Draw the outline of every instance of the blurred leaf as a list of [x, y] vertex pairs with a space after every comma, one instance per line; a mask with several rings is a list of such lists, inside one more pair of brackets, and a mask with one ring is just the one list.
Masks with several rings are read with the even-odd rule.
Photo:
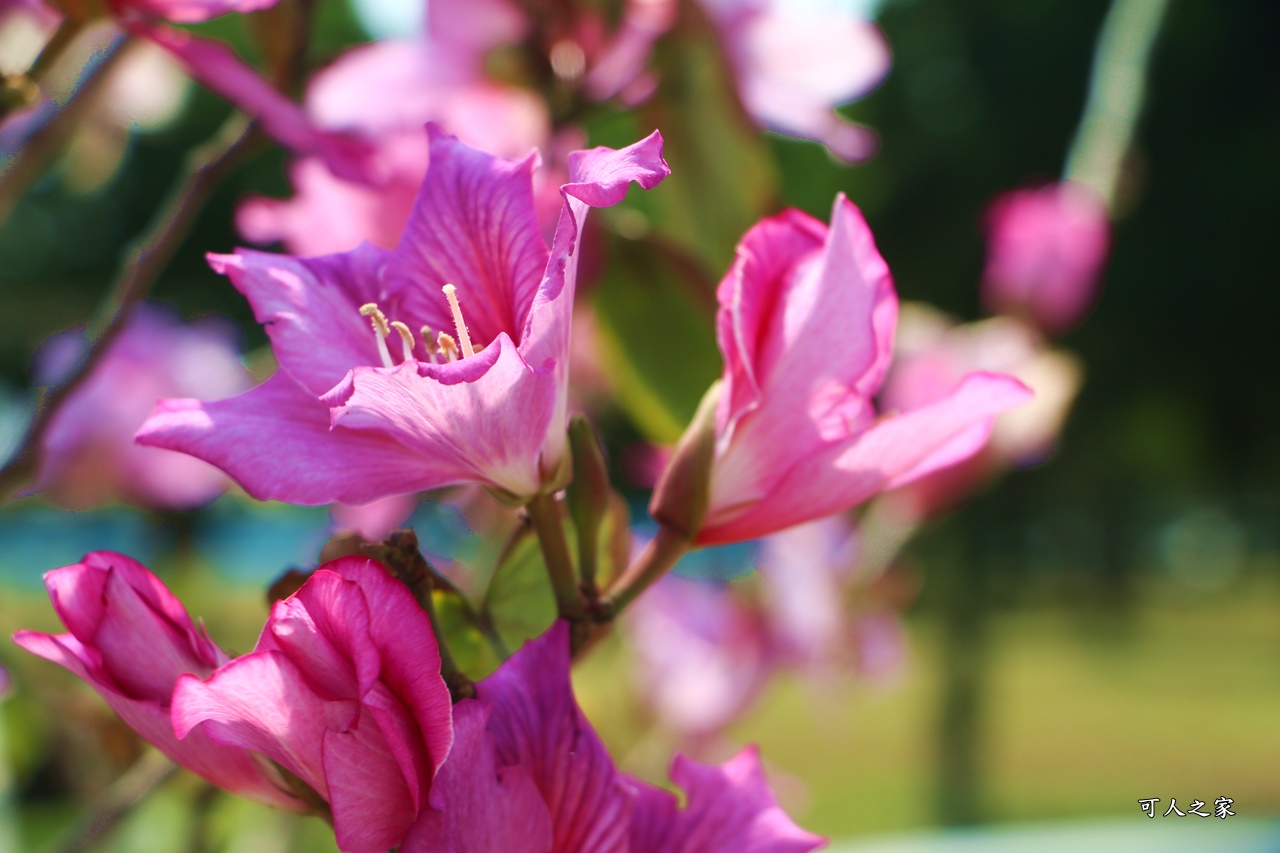
[[714, 276], [719, 276], [731, 261], [738, 239], [753, 223], [776, 207], [777, 177], [765, 140], [740, 104], [732, 75], [710, 24], [692, 2], [684, 2], [678, 27], [657, 49], [654, 63], [660, 81], [656, 95], [641, 111], [646, 123], [661, 129], [665, 139], [664, 153], [673, 175], [649, 194], [656, 210], [653, 218], [661, 235], [688, 250]]
[[[699, 275], [673, 253], [652, 242], [613, 241], [607, 275], [594, 296], [604, 366], [622, 409], [651, 442], [668, 444], [676, 442], [693, 415], [704, 392], [720, 373], [721, 363], [714, 337], [710, 288]], [[708, 293], [703, 306], [699, 294]]]
[[477, 628], [468, 620], [465, 604], [456, 595], [437, 592], [433, 597], [437, 617], [447, 645], [458, 668], [472, 680], [479, 680], [494, 670], [501, 661]]
[[541, 635], [556, 619], [556, 607], [546, 568], [536, 536], [526, 534], [516, 542], [496, 570], [486, 594], [481, 610], [490, 614], [499, 634], [509, 649], [515, 652], [525, 640]]

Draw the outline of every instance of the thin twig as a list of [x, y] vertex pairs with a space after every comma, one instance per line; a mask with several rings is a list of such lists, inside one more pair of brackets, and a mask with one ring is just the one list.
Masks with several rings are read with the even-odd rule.
[[109, 293], [88, 331], [89, 347], [72, 377], [61, 385], [45, 391], [38, 402], [36, 412], [17, 451], [0, 471], [0, 503], [5, 502], [32, 477], [37, 468], [41, 441], [59, 407], [82, 385], [125, 322], [130, 308], [144, 298], [192, 227], [201, 208], [221, 180], [260, 139], [251, 121], [242, 115], [234, 113], [211, 140], [190, 152], [183, 175], [146, 232], [133, 244]]

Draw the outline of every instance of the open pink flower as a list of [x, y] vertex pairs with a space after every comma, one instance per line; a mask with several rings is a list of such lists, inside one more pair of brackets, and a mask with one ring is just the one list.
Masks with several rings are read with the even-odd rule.
[[80, 563], [46, 573], [45, 584], [58, 615], [70, 632], [59, 636], [20, 630], [13, 639], [24, 649], [61, 665], [91, 685], [126, 723], [170, 758], [223, 788], [281, 808], [303, 812], [307, 807], [289, 792], [288, 784], [269, 764], [246, 749], [229, 748], [214, 741], [204, 730], [195, 729], [179, 740], [171, 721], [171, 694], [180, 677], [205, 677], [229, 659], [191, 620], [181, 604], [147, 568], [123, 555], [107, 552], [93, 552]]
[[[511, 850], [549, 850], [558, 853], [629, 851], [636, 853], [694, 853], [800, 853], [820, 847], [824, 840], [798, 828], [778, 805], [765, 780], [756, 753], [749, 749], [720, 767], [707, 767], [677, 756], [671, 775], [687, 794], [687, 805], [679, 809], [675, 796], [620, 773], [575, 702], [569, 679], [569, 634], [566, 623], [558, 622], [546, 635], [526, 645], [492, 675], [477, 685], [477, 699], [458, 703], [457, 716], [476, 713], [469, 706], [489, 708], [487, 731], [501, 773], [525, 773], [539, 794], [539, 803], [524, 801], [524, 825], [537, 827], [536, 814], [549, 814], [551, 839], [532, 836], [527, 843]], [[401, 849], [406, 853], [474, 849], [478, 847], [449, 847], [434, 841], [424, 832], [412, 832]], [[523, 785], [507, 774], [501, 781]], [[440, 773], [448, 774], [452, 756]], [[446, 802], [444, 818], [451, 814]]]
[[852, 507], [877, 494], [973, 455], [985, 442], [994, 414], [1026, 401], [1030, 392], [1011, 377], [980, 373], [969, 375], [952, 393], [931, 404], [907, 412], [878, 414], [873, 403], [890, 361], [898, 305], [889, 272], [858, 209], [842, 196], [836, 199], [830, 228], [794, 209], [758, 223], [740, 242], [735, 262], [720, 285], [717, 331], [725, 366], [713, 423], [696, 425], [681, 445], [687, 450], [705, 428], [714, 432], [706, 507], [688, 511], [689, 484], [708, 475], [690, 471], [689, 463], [706, 464], [679, 450], [654, 493], [651, 511], [656, 519], [703, 545], [755, 538]]
[[[599, 148], [570, 155], [570, 182], [562, 187], [563, 211], [550, 250], [537, 227], [531, 183], [534, 155], [516, 163], [491, 157], [431, 127], [430, 169], [405, 234], [394, 252], [366, 244], [348, 253], [304, 260], [244, 250], [210, 259], [248, 299], [270, 336], [281, 370], [263, 385], [235, 399], [213, 404], [192, 400], [164, 400], [138, 434], [141, 443], [189, 452], [224, 469], [255, 497], [303, 504], [356, 503], [463, 482], [479, 483], [523, 498], [560, 484], [565, 440], [570, 319], [579, 254], [576, 250], [587, 208], [619, 203], [632, 181], [651, 188], [667, 174], [658, 133], [622, 150]], [[454, 334], [461, 358], [435, 346], [439, 332]], [[454, 283], [460, 308], [452, 309], [441, 289]]]
[[262, 753], [301, 779], [330, 804], [338, 846], [349, 853], [379, 853], [399, 844], [420, 816], [442, 805], [431, 786], [452, 744], [451, 702], [440, 672], [440, 655], [428, 618], [407, 589], [375, 562], [350, 556], [321, 566], [294, 596], [276, 603], [254, 651], [226, 664], [204, 679], [190, 675], [179, 680], [173, 695], [173, 724], [180, 738], [202, 731], [216, 743]]
[[988, 248], [983, 280], [983, 299], [991, 311], [1025, 317], [1050, 334], [1061, 334], [1077, 324], [1093, 303], [1101, 271], [1109, 250], [1110, 228], [1106, 206], [1091, 189], [1075, 182], [1065, 181], [1036, 188], [1020, 189], [1003, 194], [992, 203], [986, 218]]
[[[233, 396], [248, 387], [251, 381], [239, 360], [230, 327], [208, 322], [184, 325], [171, 312], [146, 304], [135, 307], [117, 337], [113, 339], [85, 382], [60, 406], [42, 437], [40, 466], [36, 488], [64, 506], [79, 510], [117, 497], [142, 506], [166, 509], [191, 509], [213, 500], [231, 484], [224, 474], [204, 462], [173, 451], [138, 446], [132, 438], [160, 397], [193, 394], [215, 399]], [[83, 333], [75, 330], [52, 338], [38, 355], [36, 372], [42, 384], [56, 384], [63, 380], [84, 349]]]

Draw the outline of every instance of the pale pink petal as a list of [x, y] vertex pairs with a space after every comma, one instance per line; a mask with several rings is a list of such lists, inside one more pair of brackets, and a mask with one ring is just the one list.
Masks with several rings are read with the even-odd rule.
[[400, 527], [408, 520], [418, 505], [418, 497], [414, 495], [396, 495], [361, 505], [335, 504], [330, 507], [333, 530], [354, 532], [367, 541], [377, 541], [386, 537], [391, 531]]
[[437, 0], [429, 8], [427, 23], [427, 34], [438, 43], [458, 45], [479, 59], [487, 51], [500, 45], [518, 43], [531, 26], [523, 8], [510, 0]]
[[684, 808], [678, 810], [675, 795], [650, 786], [644, 786], [638, 799], [631, 840], [631, 853], [803, 853], [825, 846], [827, 840], [799, 828], [779, 805], [766, 780], [755, 748], [748, 748], [723, 764], [710, 767], [677, 754], [672, 764], [671, 777], [688, 798]]
[[439, 466], [428, 460], [420, 461], [396, 439], [380, 432], [332, 429], [329, 408], [295, 384], [284, 373], [278, 373], [261, 386], [230, 400], [208, 403], [195, 400], [162, 400], [138, 434], [138, 442], [192, 454], [224, 469], [254, 497], [264, 501], [273, 499], [308, 505], [325, 505], [336, 501], [363, 503], [391, 494], [404, 494], [424, 490]]
[[879, 492], [905, 484], [918, 477], [968, 458], [986, 442], [994, 415], [1025, 402], [1031, 396], [1025, 386], [1010, 377], [975, 373], [948, 397], [932, 405], [881, 420], [869, 429], [821, 448], [802, 449], [789, 470], [770, 472], [769, 500], [753, 500], [733, 505], [724, 497], [697, 537], [702, 545], [760, 536], [859, 504]]
[[569, 635], [567, 623], [560, 621], [539, 639], [530, 642], [477, 686], [477, 697], [494, 706], [488, 729], [494, 738], [499, 764], [520, 765], [529, 773], [551, 812], [555, 842], [552, 848], [559, 853], [605, 853], [626, 851], [634, 787], [618, 774], [606, 749], [577, 706], [569, 680]]
[[539, 454], [556, 405], [556, 383], [552, 372], [528, 365], [504, 332], [493, 343], [474, 356], [446, 365], [410, 363], [391, 371], [358, 369], [353, 375], [349, 394], [330, 398], [335, 407], [333, 422], [336, 431], [383, 437], [387, 443], [399, 442], [407, 459], [415, 459], [418, 472], [414, 492], [462, 482], [485, 482], [517, 495], [532, 495], [540, 489]]
[[485, 731], [491, 711], [487, 703], [464, 699], [453, 710], [454, 742], [449, 758], [441, 768], [435, 784], [444, 808], [424, 811], [399, 848], [402, 853], [471, 853], [475, 851], [501, 851], [505, 853], [550, 853], [553, 839], [550, 813], [538, 790], [522, 766], [498, 767], [492, 738]]
[[338, 384], [354, 366], [381, 364], [375, 333], [368, 318], [360, 315], [360, 307], [367, 303], [386, 302], [387, 295], [379, 286], [390, 253], [366, 243], [349, 252], [316, 258], [303, 259], [242, 249], [231, 255], [208, 254], [209, 263], [215, 271], [227, 276], [253, 307], [255, 319], [265, 327], [279, 365], [299, 385], [317, 399]]
[[132, 13], [139, 13], [148, 18], [183, 24], [198, 23], [229, 13], [247, 13], [269, 8], [275, 5], [278, 0], [123, 0], [122, 4]]

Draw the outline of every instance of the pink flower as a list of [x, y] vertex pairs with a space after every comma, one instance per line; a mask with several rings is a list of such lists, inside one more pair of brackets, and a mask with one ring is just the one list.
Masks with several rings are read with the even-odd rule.
[[889, 47], [877, 26], [845, 10], [799, 10], [784, 0], [702, 0], [702, 4], [717, 26], [725, 54], [735, 74], [741, 103], [760, 125], [786, 135], [810, 139], [826, 145], [834, 155], [846, 160], [861, 160], [873, 155], [878, 143], [873, 132], [840, 116], [834, 108], [862, 97], [879, 85], [891, 66]]
[[[117, 497], [144, 506], [168, 509], [191, 509], [213, 500], [229, 486], [226, 476], [208, 464], [173, 451], [137, 446], [132, 437], [161, 396], [196, 394], [216, 399], [237, 394], [249, 385], [249, 377], [239, 361], [230, 327], [208, 322], [184, 325], [168, 311], [149, 305], [139, 305], [133, 311], [84, 384], [58, 409], [43, 437], [37, 490], [47, 492], [58, 504], [79, 510]], [[35, 372], [42, 384], [56, 384], [67, 376], [83, 349], [82, 332], [67, 332], [50, 340], [39, 355]]]
[[[667, 174], [658, 133], [620, 151], [601, 148], [571, 154], [561, 218], [550, 251], [538, 230], [530, 181], [536, 157], [517, 162], [495, 159], [431, 127], [431, 166], [404, 237], [393, 252], [365, 244], [349, 253], [304, 260], [249, 251], [211, 257], [211, 263], [246, 295], [270, 336], [281, 370], [272, 380], [240, 397], [220, 403], [164, 400], [137, 435], [144, 444], [189, 452], [224, 469], [255, 497], [305, 504], [357, 503], [464, 482], [476, 482], [522, 498], [559, 486], [563, 478], [570, 321], [578, 258], [577, 245], [587, 207], [617, 204], [632, 181], [651, 188]], [[437, 332], [454, 333], [462, 358], [436, 348]], [[460, 308], [453, 310], [440, 288], [456, 283]], [[417, 338], [423, 326], [428, 329], [426, 346]]]
[[80, 563], [46, 573], [45, 584], [57, 613], [70, 632], [59, 636], [19, 630], [13, 640], [24, 649], [59, 664], [90, 684], [126, 723], [170, 758], [223, 788], [281, 808], [302, 811], [307, 807], [289, 792], [288, 785], [269, 764], [245, 749], [230, 749], [215, 742], [204, 730], [190, 731], [183, 740], [175, 734], [170, 715], [171, 696], [176, 682], [187, 673], [205, 677], [229, 659], [191, 620], [180, 603], [155, 576], [130, 558], [108, 552], [93, 552]]
[[1011, 377], [979, 373], [968, 376], [952, 393], [930, 405], [902, 413], [878, 414], [872, 401], [889, 365], [898, 305], [889, 272], [858, 209], [842, 196], [836, 199], [830, 228], [794, 209], [758, 223], [740, 242], [735, 263], [719, 286], [718, 340], [726, 362], [713, 418], [706, 415], [688, 431], [655, 492], [650, 509], [656, 520], [703, 545], [755, 538], [849, 508], [885, 491], [973, 455], [985, 442], [994, 414], [1026, 401], [1029, 391]]
[[1060, 334], [1078, 323], [1095, 299], [1098, 280], [1109, 250], [1110, 232], [1107, 207], [1089, 188], [1073, 182], [1065, 181], [1036, 188], [1015, 190], [998, 197], [989, 208], [986, 221], [988, 251], [983, 280], [983, 299], [992, 311], [1028, 318], [1049, 334]]
[[903, 310], [894, 362], [879, 397], [883, 407], [906, 410], [928, 405], [950, 394], [971, 370], [997, 371], [1013, 375], [1035, 392], [1031, 402], [997, 417], [989, 441], [979, 452], [962, 463], [924, 477], [892, 494], [893, 500], [914, 516], [943, 512], [971, 494], [998, 473], [1011, 467], [1038, 464], [1050, 454], [1081, 384], [1082, 368], [1071, 354], [1049, 349], [1034, 329], [1011, 317], [998, 317], [975, 323], [960, 324], [924, 305], [906, 305]]
[[397, 846], [419, 818], [442, 806], [432, 784], [452, 744], [451, 701], [440, 672], [440, 656], [428, 618], [405, 587], [374, 562], [350, 556], [321, 566], [294, 596], [276, 603], [254, 651], [220, 667], [204, 679], [191, 675], [179, 679], [173, 694], [173, 726], [183, 739], [202, 730], [215, 743], [262, 753], [301, 779], [329, 803], [339, 848], [350, 853], [375, 853]]
[[[688, 796], [685, 808], [678, 808], [675, 796], [620, 773], [574, 700], [569, 680], [569, 634], [566, 623], [558, 622], [546, 635], [528, 644], [477, 687], [477, 699], [459, 702], [456, 715], [475, 715], [472, 705], [489, 709], [486, 733], [504, 781], [513, 789], [523, 786], [522, 775], [532, 782], [541, 802], [522, 801], [524, 826], [538, 827], [537, 814], [550, 815], [550, 838], [531, 836], [518, 850], [660, 853], [683, 851], [706, 853], [777, 853], [813, 850], [824, 841], [798, 828], [781, 809], [767, 785], [754, 750], [749, 749], [720, 767], [707, 767], [677, 756], [671, 775]], [[447, 846], [427, 836], [425, 829], [406, 838], [403, 853], [484, 848], [473, 846]], [[446, 803], [443, 820], [450, 820], [450, 808]], [[448, 774], [453, 756], [441, 771]], [[494, 778], [486, 771], [481, 781]], [[512, 808], [506, 820], [519, 813]]]

